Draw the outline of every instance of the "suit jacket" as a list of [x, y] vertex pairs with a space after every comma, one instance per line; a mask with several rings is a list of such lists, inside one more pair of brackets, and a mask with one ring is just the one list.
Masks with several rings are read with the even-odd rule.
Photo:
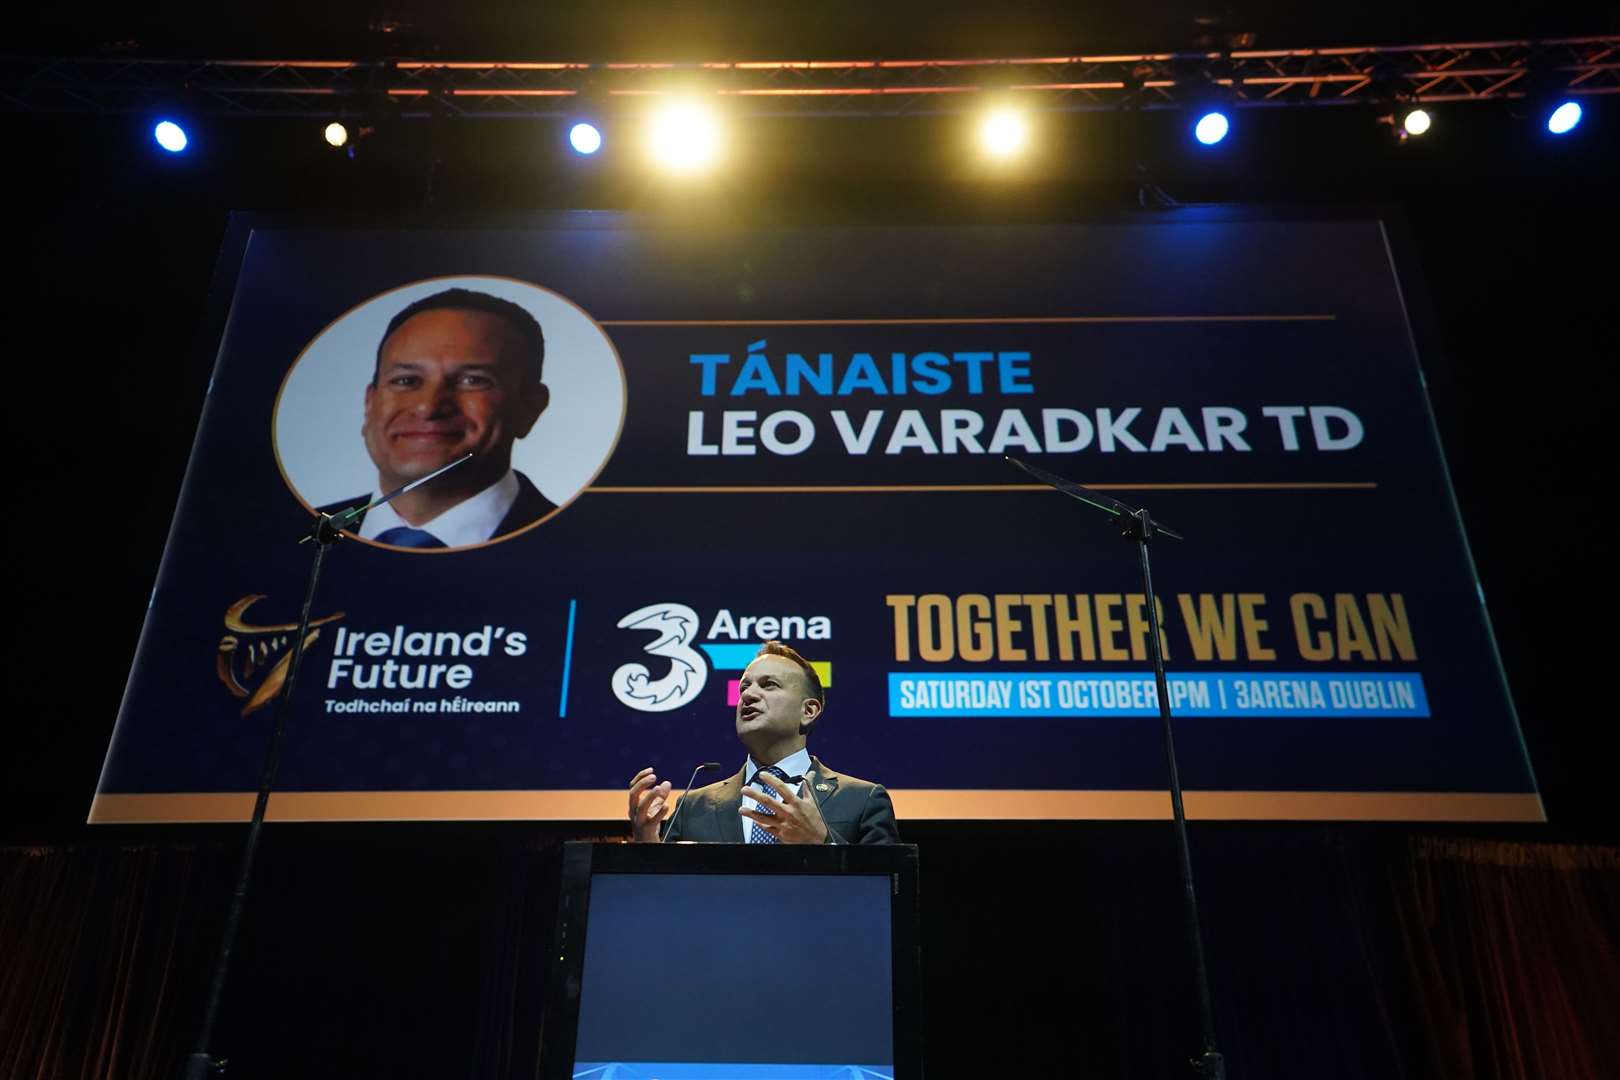
[[[556, 505], [546, 498], [522, 472], [513, 470], [519, 485], [518, 496], [489, 539], [505, 535], [528, 525], [556, 509]], [[370, 498], [370, 493], [317, 508], [319, 513], [332, 514], [368, 502]], [[363, 513], [355, 522], [351, 531], [357, 534], [366, 517]]]
[[[876, 844], [899, 843], [899, 836], [890, 796], [883, 786], [832, 771], [812, 755], [810, 770], [805, 774], [829, 832], [829, 844]], [[666, 842], [689, 841], [715, 843], [742, 843], [744, 825], [748, 823], [739, 813], [745, 779], [741, 769], [731, 778], [688, 792], [672, 826], [666, 826]]]

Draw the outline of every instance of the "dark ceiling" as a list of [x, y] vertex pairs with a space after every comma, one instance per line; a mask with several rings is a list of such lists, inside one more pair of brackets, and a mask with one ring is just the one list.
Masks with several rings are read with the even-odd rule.
[[985, 2], [892, 0], [589, 0], [437, 2], [426, 0], [257, 0], [251, 3], [197, 5], [106, 3], [47, 4], [8, 19], [9, 51], [36, 54], [88, 54], [119, 52], [188, 57], [363, 58], [388, 55], [494, 60], [691, 61], [738, 59], [929, 58], [1050, 54], [1051, 50], [1101, 52], [1412, 43], [1604, 33], [1619, 26], [1616, 5], [1513, 3], [1495, 0], [1453, 6], [1397, 0], [1305, 4], [1288, 0], [1105, 0], [1091, 3]]

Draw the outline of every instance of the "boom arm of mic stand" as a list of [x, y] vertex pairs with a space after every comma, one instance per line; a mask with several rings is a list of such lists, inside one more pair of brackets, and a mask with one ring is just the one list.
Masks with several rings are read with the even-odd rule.
[[470, 451], [462, 457], [419, 479], [400, 486], [393, 491], [363, 506], [349, 508], [332, 515], [320, 514], [314, 530], [298, 542], [303, 543], [313, 539], [320, 545], [329, 545], [342, 538], [340, 534], [361, 519], [370, 509], [391, 501], [397, 497], [423, 485], [471, 459], [475, 455]]
[[[1058, 476], [1010, 456], [1005, 456], [1004, 460], [1058, 491], [1086, 504], [1115, 519], [1131, 519], [1150, 529], [1149, 535], [1159, 535], [1178, 540], [1185, 540], [1183, 536], [1160, 522], [1147, 516], [1145, 511], [1133, 507], [1113, 497]], [[1127, 524], [1129, 530], [1139, 526]], [[1136, 537], [1132, 531], [1128, 536]]]

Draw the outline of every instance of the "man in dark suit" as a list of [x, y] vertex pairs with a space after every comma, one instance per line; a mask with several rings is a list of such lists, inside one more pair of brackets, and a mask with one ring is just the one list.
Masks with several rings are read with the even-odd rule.
[[[557, 509], [527, 477], [511, 468], [511, 445], [528, 434], [548, 403], [550, 393], [541, 380], [545, 338], [537, 321], [517, 303], [458, 287], [417, 300], [393, 316], [379, 344], [373, 379], [365, 392], [362, 437], [378, 473], [378, 494], [391, 491], [470, 454], [471, 458], [442, 476], [368, 512], [353, 529], [362, 539], [411, 548], [445, 548], [480, 543], [527, 526]], [[361, 496], [319, 509], [328, 513], [373, 501], [371, 496]]]
[[652, 768], [641, 769], [629, 786], [629, 809], [634, 841], [659, 841], [661, 825], [667, 841], [852, 844], [897, 843], [899, 838], [891, 800], [883, 786], [832, 771], [807, 752], [806, 738], [824, 712], [825, 694], [814, 668], [793, 649], [774, 641], [765, 644], [740, 679], [735, 731], [748, 752], [744, 767], [729, 779], [686, 793], [678, 818], [663, 826], [670, 804], [671, 782], [659, 781]]

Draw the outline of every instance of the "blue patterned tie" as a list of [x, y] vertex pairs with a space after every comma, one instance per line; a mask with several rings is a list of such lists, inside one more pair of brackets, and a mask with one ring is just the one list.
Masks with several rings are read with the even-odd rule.
[[374, 539], [380, 543], [412, 548], [445, 548], [445, 544], [432, 534], [424, 530], [399, 525], [385, 530]]
[[[782, 770], [775, 766], [769, 766], [757, 771], [748, 785], [768, 792], [776, 798], [774, 791], [758, 780], [760, 773], [768, 773], [785, 783], [791, 783], [791, 778]], [[750, 821], [749, 842], [761, 844], [779, 844], [780, 840], [757, 822]], [[756, 808], [762, 814], [774, 816], [774, 811], [767, 804], [756, 801]]]

